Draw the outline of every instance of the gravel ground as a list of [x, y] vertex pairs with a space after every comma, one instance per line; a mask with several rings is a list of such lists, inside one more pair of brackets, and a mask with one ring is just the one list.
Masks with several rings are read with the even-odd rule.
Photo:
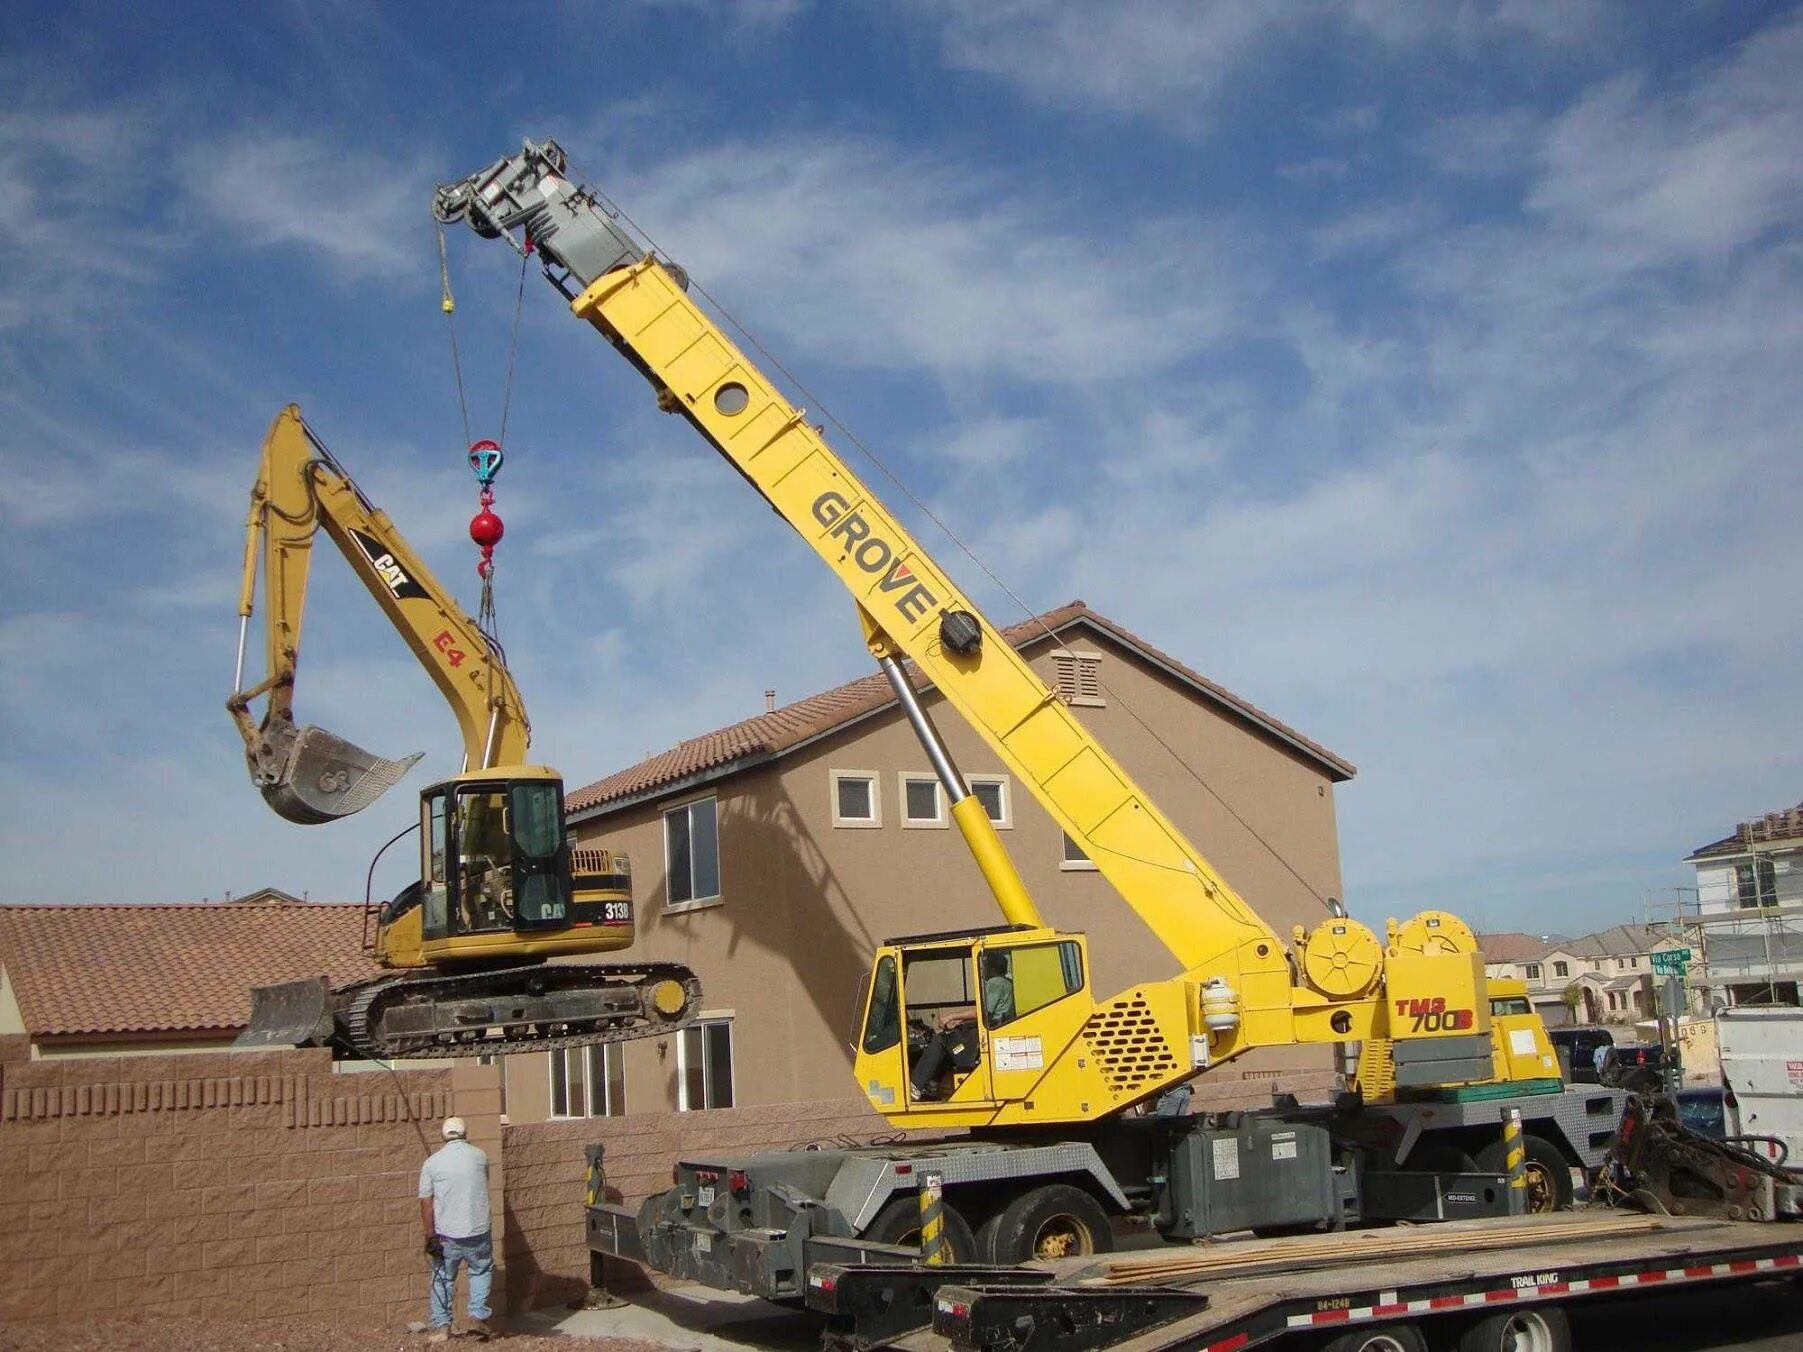
[[[276, 1326], [213, 1320], [186, 1321], [114, 1319], [90, 1319], [0, 1329], [0, 1352], [112, 1352], [116, 1349], [133, 1349], [139, 1352], [349, 1352], [428, 1352], [422, 1335], [398, 1330], [385, 1331], [365, 1326], [296, 1320]], [[627, 1340], [526, 1335], [497, 1337], [489, 1345], [507, 1352], [668, 1352], [661, 1345]], [[457, 1337], [449, 1346], [472, 1352], [483, 1345], [473, 1338]]]

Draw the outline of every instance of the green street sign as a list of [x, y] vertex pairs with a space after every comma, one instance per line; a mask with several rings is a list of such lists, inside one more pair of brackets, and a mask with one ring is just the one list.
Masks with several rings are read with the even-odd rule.
[[1687, 964], [1692, 955], [1691, 949], [1682, 948], [1655, 952], [1651, 954], [1652, 971], [1656, 974], [1681, 976], [1685, 974]]

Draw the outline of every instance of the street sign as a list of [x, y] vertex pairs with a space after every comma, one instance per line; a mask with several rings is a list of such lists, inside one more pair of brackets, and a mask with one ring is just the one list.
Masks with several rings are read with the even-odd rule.
[[1683, 976], [1692, 953], [1689, 947], [1653, 952], [1651, 956], [1652, 971], [1656, 974]]

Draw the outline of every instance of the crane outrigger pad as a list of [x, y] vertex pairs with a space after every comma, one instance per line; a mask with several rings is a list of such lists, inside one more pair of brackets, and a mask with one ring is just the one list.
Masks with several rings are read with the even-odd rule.
[[240, 1047], [330, 1046], [338, 1059], [416, 1059], [516, 1053], [666, 1035], [693, 1022], [701, 1003], [700, 981], [682, 964], [540, 964], [456, 974], [394, 973], [334, 989], [321, 977], [252, 989], [252, 1023], [233, 1045]]
[[289, 728], [264, 735], [250, 754], [253, 778], [272, 810], [296, 824], [320, 824], [353, 814], [368, 806], [402, 778], [423, 753], [395, 760], [377, 756], [322, 728], [310, 724], [299, 729]]

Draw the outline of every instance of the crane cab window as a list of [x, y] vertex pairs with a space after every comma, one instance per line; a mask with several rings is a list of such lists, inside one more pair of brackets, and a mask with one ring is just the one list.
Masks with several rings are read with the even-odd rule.
[[1081, 948], [1074, 940], [1054, 943], [988, 950], [983, 955], [983, 1005], [985, 1026], [992, 1028], [1001, 1027], [1083, 989]]
[[869, 980], [869, 995], [862, 1035], [859, 1042], [864, 1053], [873, 1054], [892, 1048], [900, 1041], [900, 1009], [895, 959], [886, 955], [881, 958]]
[[977, 1029], [977, 1002], [972, 951], [967, 948], [932, 948], [902, 955], [902, 983], [908, 1076], [914, 1099], [931, 1100], [949, 1097], [959, 1077], [977, 1069], [981, 1059], [981, 1042]]

